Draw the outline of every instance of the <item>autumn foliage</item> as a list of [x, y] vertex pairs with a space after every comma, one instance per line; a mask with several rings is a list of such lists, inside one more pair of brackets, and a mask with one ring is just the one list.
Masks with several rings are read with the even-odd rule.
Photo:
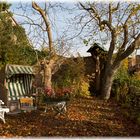
[[63, 137], [69, 137], [73, 138], [78, 137], [84, 137], [107, 136], [140, 136], [140, 128], [135, 122], [130, 120], [122, 114], [127, 111], [119, 106], [114, 102], [111, 101], [107, 102], [93, 98], [94, 99], [74, 99], [68, 102], [67, 109], [67, 113], [63, 115], [55, 116], [54, 115], [54, 111], [50, 108], [48, 108], [48, 110], [45, 114], [43, 106], [32, 112], [24, 113], [13, 115], [5, 115], [6, 121], [5, 125], [0, 119], [0, 136], [5, 138], [12, 137], [20, 138], [24, 137], [39, 138], [55, 137], [59, 138], [60, 136]]

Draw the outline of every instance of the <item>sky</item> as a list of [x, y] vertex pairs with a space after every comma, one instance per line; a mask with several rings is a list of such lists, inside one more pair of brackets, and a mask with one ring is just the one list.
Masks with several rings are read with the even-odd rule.
[[[79, 10], [74, 10], [76, 9], [70, 10], [72, 11], [61, 10], [58, 8], [55, 12], [55, 14], [53, 14], [53, 11], [50, 11], [50, 16], [53, 24], [52, 25], [53, 36], [54, 40], [59, 39], [63, 39], [62, 36], [65, 38], [73, 37], [74, 35], [79, 33], [80, 29], [78, 25], [77, 29], [73, 28], [73, 25], [69, 23], [72, 22], [74, 18], [78, 13], [79, 15]], [[81, 39], [81, 37], [77, 37], [71, 40], [69, 40], [68, 45], [72, 45], [70, 53], [71, 52], [75, 57], [77, 55], [77, 51], [82, 56], [88, 56], [91, 54], [86, 52], [88, 50], [90, 46], [85, 46], [85, 45]], [[19, 8], [17, 8], [20, 1], [18, 0], [8, 0], [12, 5], [10, 9], [14, 14], [15, 12], [14, 16], [16, 20], [18, 23], [22, 23], [24, 21], [23, 17], [16, 15], [18, 14], [22, 15], [23, 13], [23, 11]], [[66, 8], [71, 9], [75, 6], [76, 2], [73, 0], [52, 0], [54, 4], [59, 2], [63, 3], [62, 7], [68, 7]], [[25, 12], [33, 19], [39, 18], [38, 17], [38, 15], [32, 13], [31, 9], [30, 11], [31, 6], [30, 4], [30, 8]], [[40, 40], [39, 38], [33, 42], [33, 45], [38, 48], [39, 48], [40, 44], [37, 42]], [[21, 0], [24, 8], [27, 2], [31, 4], [31, 0]], [[35, 0], [40, 6], [44, 6], [43, 4], [44, 0]], [[30, 27], [26, 24], [22, 25], [25, 29], [28, 34], [29, 28]], [[108, 49], [110, 42], [107, 42], [108, 43], [104, 46], [108, 51]], [[103, 2], [107, 2], [106, 0], [102, 0]], [[132, 1], [134, 0], [125, 0], [127, 1]], [[140, 53], [140, 50], [137, 52]], [[93, 0], [96, 1], [98, 1], [97, 0]], [[65, 32], [66, 31], [67, 29], [67, 32]], [[47, 0], [49, 1], [51, 0]], [[64, 35], [64, 31], [65, 33]], [[99, 1], [101, 0], [98, 0]]]
[[[64, 33], [67, 29], [66, 35], [67, 35], [67, 38], [73, 37], [74, 35], [79, 33], [80, 29], [78, 29], [76, 30], [71, 27], [73, 26], [68, 23], [72, 20], [73, 20], [73, 17], [77, 14], [78, 14], [77, 10], [70, 12], [72, 11], [60, 10], [59, 8], [57, 12], [51, 16], [53, 25], [53, 37], [55, 40], [63, 36], [66, 38], [66, 36], [65, 37]], [[90, 53], [87, 53], [87, 49], [88, 50], [90, 46], [85, 46], [85, 45], [82, 40], [78, 37], [68, 41], [68, 43], [72, 46], [70, 51], [72, 55], [76, 56], [78, 51], [78, 54], [79, 52], [81, 56], [90, 56]], [[11, 1], [11, 3], [10, 0], [7, 2], [10, 2], [12, 5], [10, 9], [13, 14], [14, 12], [14, 17], [18, 23], [23, 23], [25, 18], [21, 17], [23, 16], [18, 16], [23, 14], [23, 10], [20, 8], [19, 7], [19, 1]], [[74, 7], [75, 3], [73, 2], [69, 2], [65, 1], [63, 4], [63, 7], [71, 8]], [[30, 11], [31, 6], [31, 4], [29, 8], [26, 12], [28, 13], [29, 17], [32, 17], [34, 19], [38, 18], [38, 15], [33, 14], [31, 10]], [[23, 24], [25, 25], [22, 25], [25, 29], [28, 34], [29, 28], [29, 26], [27, 24]], [[34, 43], [32, 44], [38, 48], [39, 48], [39, 45], [36, 45], [39, 43]], [[23, 8], [26, 4], [26, 1], [22, 2]], [[45, 6], [39, 1], [36, 2], [39, 3], [40, 6]], [[28, 5], [32, 2], [28, 1]], [[52, 11], [50, 11], [50, 14], [52, 14]], [[38, 38], [37, 40], [39, 40]]]

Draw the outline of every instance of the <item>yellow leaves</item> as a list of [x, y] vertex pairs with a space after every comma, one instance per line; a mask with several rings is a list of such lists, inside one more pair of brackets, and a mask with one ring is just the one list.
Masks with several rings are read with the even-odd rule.
[[116, 31], [117, 36], [118, 35], [122, 32], [123, 28], [123, 26], [119, 25], [121, 26], [117, 26]]
[[124, 59], [122, 63], [122, 67], [125, 69], [128, 69], [128, 59]]
[[136, 15], [137, 11], [138, 10], [135, 10], [131, 12], [131, 16], [132, 16]]
[[[139, 128], [137, 124], [130, 121], [126, 119], [127, 118], [122, 115], [123, 110], [116, 104], [112, 101], [105, 103], [101, 100], [95, 98], [93, 99], [82, 99], [76, 98], [71, 101], [68, 106], [67, 116], [59, 116], [55, 119], [52, 113], [48, 110], [43, 116], [41, 115], [44, 110], [45, 109], [38, 108], [38, 110], [34, 112], [29, 113], [25, 113], [12, 116], [6, 116], [7, 122], [7, 123], [3, 125], [4, 124], [0, 122], [0, 135], [2, 138], [17, 137], [25, 137], [29, 136], [34, 137], [41, 137], [43, 136], [44, 138], [50, 136], [55, 137], [59, 136], [64, 137], [77, 136], [75, 137], [84, 136], [86, 137], [91, 136], [125, 136], [133, 134], [133, 136], [138, 136], [139, 132]], [[127, 126], [127, 128], [125, 127], [123, 126]]]
[[9, 137], [14, 137], [14, 135], [10, 133], [8, 131], [6, 132], [5, 133], [3, 137], [4, 138], [9, 138], [7, 137], [11, 138]]
[[105, 27], [106, 26], [102, 24], [101, 26], [100, 24], [100, 30], [103, 31]]
[[139, 11], [140, 9], [140, 4], [136, 4], [138, 5], [134, 5], [134, 7], [132, 9], [133, 12], [135, 13]]
[[136, 4], [138, 5], [132, 5], [132, 7], [130, 17], [131, 17], [137, 14], [138, 12], [139, 10], [140, 12], [140, 4]]
[[89, 82], [87, 82], [83, 80], [82, 79], [79, 89], [80, 87], [79, 91], [80, 89], [80, 95], [84, 97], [88, 97], [86, 98], [90, 97], [89, 86]]
[[[71, 112], [69, 114], [68, 117], [69, 119], [73, 121], [82, 121], [87, 119], [87, 116], [80, 111], [78, 111], [79, 110], [75, 111], [75, 113]], [[79, 113], [77, 114], [77, 111], [78, 111]]]

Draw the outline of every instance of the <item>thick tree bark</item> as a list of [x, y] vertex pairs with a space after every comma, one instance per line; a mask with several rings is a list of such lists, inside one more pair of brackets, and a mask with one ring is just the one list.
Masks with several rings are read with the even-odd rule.
[[96, 66], [95, 77], [95, 87], [97, 94], [99, 92], [100, 86], [100, 60], [98, 56], [96, 59], [96, 63], [94, 64], [96, 64], [95, 68]]
[[51, 83], [52, 75], [52, 71], [50, 65], [46, 64], [45, 68], [44, 69], [44, 87], [50, 88], [51, 90], [52, 86], [52, 81]]
[[102, 79], [101, 80], [100, 89], [100, 93], [103, 99], [108, 100], [110, 98], [111, 90], [113, 82], [114, 75], [116, 70], [114, 70], [109, 67], [107, 67], [104, 73], [104, 75]]

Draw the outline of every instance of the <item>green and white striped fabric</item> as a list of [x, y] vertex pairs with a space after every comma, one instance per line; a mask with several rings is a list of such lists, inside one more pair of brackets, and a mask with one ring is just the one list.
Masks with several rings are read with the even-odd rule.
[[6, 65], [6, 71], [5, 69], [6, 78], [8, 78], [15, 74], [33, 74], [33, 70], [31, 66], [27, 66], [15, 65]]
[[22, 97], [24, 97], [24, 96], [29, 94], [31, 90], [32, 87], [33, 73], [32, 67], [27, 66], [13, 65], [8, 65], [7, 70], [9, 71], [6, 71], [8, 74], [6, 81], [7, 81], [8, 89], [8, 100], [17, 100]]

